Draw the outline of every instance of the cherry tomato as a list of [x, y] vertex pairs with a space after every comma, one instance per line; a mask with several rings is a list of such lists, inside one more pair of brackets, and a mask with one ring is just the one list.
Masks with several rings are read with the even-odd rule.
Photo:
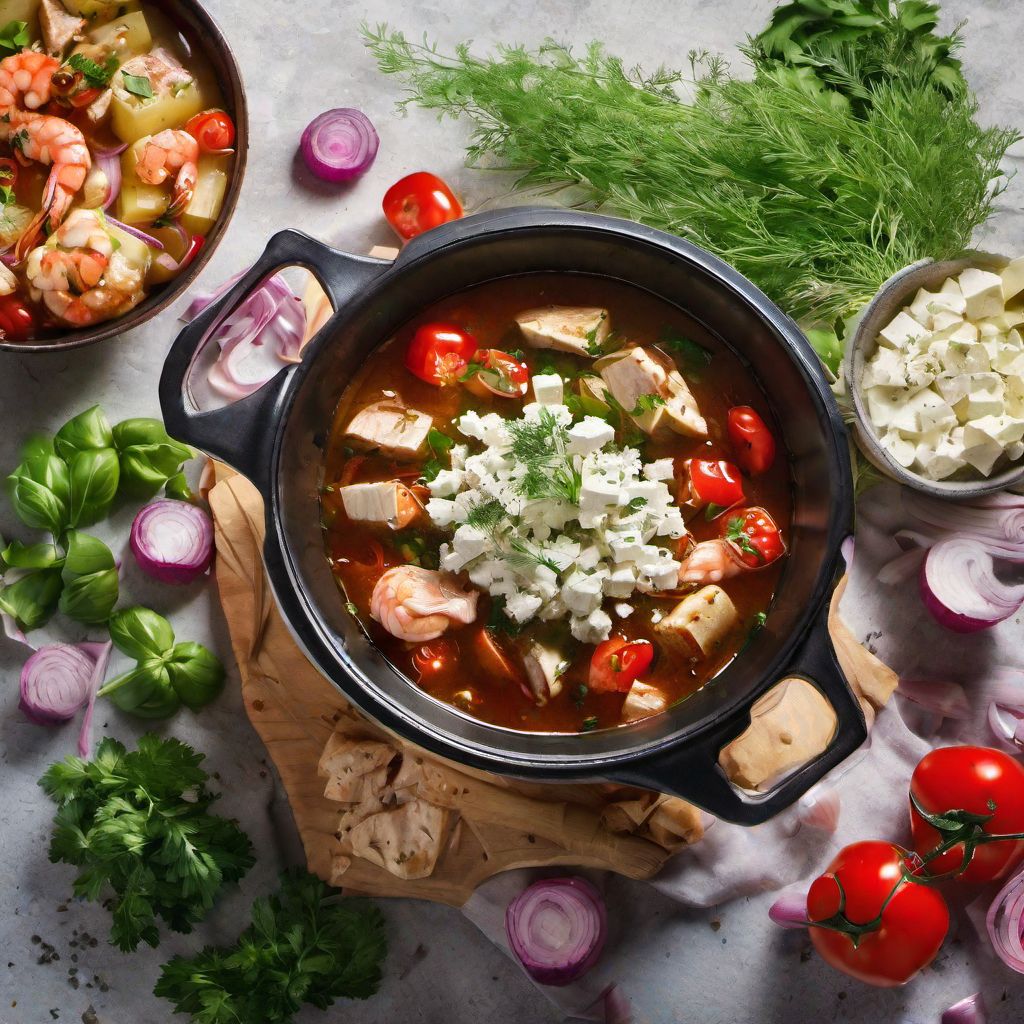
[[[920, 761], [911, 779], [911, 823], [915, 851], [924, 858], [945, 840], [961, 835], [967, 840], [971, 835], [1024, 834], [1024, 766], [1011, 756], [996, 749], [972, 746], [953, 746], [933, 750]], [[961, 872], [965, 852], [964, 843], [959, 843], [928, 862], [925, 869], [929, 875], [952, 873], [967, 882], [986, 882], [1007, 877], [1024, 859], [1024, 840], [1007, 841], [976, 844], [965, 869]], [[988, 819], [980, 822], [964, 821], [958, 834], [954, 825], [938, 830], [926, 817], [952, 815], [955, 822], [958, 811]]]
[[385, 217], [402, 240], [408, 240], [438, 225], [461, 218], [463, 211], [461, 205], [447, 184], [440, 178], [428, 172], [420, 171], [404, 177], [388, 189], [383, 199], [382, 206]]
[[522, 397], [528, 389], [529, 372], [526, 366], [504, 351], [496, 349], [477, 350], [473, 356], [469, 369], [472, 375], [464, 379], [467, 388], [479, 397], [494, 395], [499, 397], [516, 398]]
[[185, 124], [185, 131], [195, 138], [201, 151], [209, 153], [223, 153], [233, 146], [236, 135], [235, 127], [229, 115], [221, 109], [211, 109], [196, 114]]
[[[906, 876], [913, 867], [908, 852], [891, 843], [875, 840], [856, 843], [841, 850], [823, 875], [812, 884], [807, 897], [807, 914], [809, 922], [831, 921], [832, 927], [809, 927], [810, 937], [819, 954], [833, 967], [868, 984], [890, 987], [904, 984], [932, 961], [941, 946], [949, 926], [949, 913], [943, 897], [935, 890]], [[832, 928], [850, 928], [855, 934], [859, 926], [868, 926], [857, 935]]]
[[0, 187], [14, 188], [17, 184], [19, 168], [17, 162], [10, 158], [0, 158]]
[[758, 413], [750, 406], [738, 406], [730, 409], [728, 414], [727, 427], [729, 436], [736, 453], [737, 461], [742, 468], [752, 475], [758, 475], [767, 471], [774, 461], [776, 448], [774, 437]]
[[0, 336], [7, 340], [18, 341], [28, 340], [36, 330], [36, 319], [31, 307], [15, 294], [0, 297]]
[[751, 568], [759, 568], [769, 565], [785, 553], [786, 547], [781, 533], [768, 512], [760, 507], [738, 508], [721, 520], [720, 529], [721, 536], [733, 544], [744, 564]]
[[478, 348], [476, 340], [467, 332], [454, 324], [432, 323], [421, 326], [417, 329], [407, 349], [405, 363], [410, 372], [428, 383], [439, 386], [457, 382], [469, 365]]
[[444, 638], [437, 638], [422, 645], [413, 652], [412, 659], [413, 665], [418, 674], [417, 681], [426, 684], [450, 672], [457, 666], [459, 658], [458, 646], [454, 641]]
[[731, 463], [721, 460], [690, 459], [685, 465], [689, 475], [690, 497], [705, 506], [707, 519], [712, 519], [745, 500], [741, 476], [737, 468]]
[[654, 656], [654, 646], [646, 639], [629, 641], [621, 637], [612, 637], [597, 645], [592, 656], [589, 674], [589, 689], [599, 692], [628, 692], [632, 685], [652, 664]]

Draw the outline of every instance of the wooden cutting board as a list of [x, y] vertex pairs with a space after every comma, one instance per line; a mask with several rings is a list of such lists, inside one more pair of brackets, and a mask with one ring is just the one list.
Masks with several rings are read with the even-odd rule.
[[[703, 836], [705, 814], [678, 798], [610, 784], [550, 785], [521, 782], [469, 770], [425, 753], [360, 716], [306, 659], [292, 639], [272, 599], [261, 561], [264, 526], [262, 500], [252, 484], [226, 467], [214, 465], [215, 485], [208, 494], [216, 526], [216, 581], [240, 672], [246, 713], [262, 739], [286, 789], [311, 871], [333, 884], [372, 895], [415, 897], [461, 906], [483, 880], [511, 868], [568, 865], [609, 869], [636, 879], [653, 877], [672, 853]], [[821, 751], [831, 735], [829, 709], [792, 686], [771, 696], [746, 734], [732, 744], [727, 767], [740, 773], [744, 785], [754, 788], [790, 765], [794, 734], [799, 735], [803, 754]], [[829, 623], [842, 667], [862, 698], [870, 719], [895, 689], [895, 675], [855, 641], [838, 617], [838, 589]], [[326, 797], [328, 783], [335, 795], [347, 785], [332, 765], [354, 752], [381, 754], [390, 767], [371, 774], [375, 814], [365, 814], [366, 805]], [[409, 831], [431, 832], [432, 849], [408, 857], [394, 845], [408, 841]], [[323, 757], [326, 777], [317, 771]]]

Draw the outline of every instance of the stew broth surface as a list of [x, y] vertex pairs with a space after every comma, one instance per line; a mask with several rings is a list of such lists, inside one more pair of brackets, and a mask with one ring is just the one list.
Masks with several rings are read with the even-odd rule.
[[[644, 463], [671, 456], [679, 474], [684, 460], [695, 457], [734, 460], [736, 456], [726, 432], [727, 410], [737, 405], [753, 407], [779, 438], [768, 402], [748, 368], [716, 338], [675, 307], [632, 286], [601, 278], [553, 273], [525, 275], [486, 283], [431, 305], [373, 352], [341, 396], [327, 448], [321, 505], [327, 555], [350, 610], [389, 660], [424, 691], [486, 722], [522, 731], [575, 732], [618, 725], [626, 693], [595, 692], [586, 685], [594, 646], [571, 639], [566, 620], [529, 622], [518, 636], [498, 635], [513, 659], [530, 638], [556, 643], [567, 659], [561, 692], [539, 707], [513, 679], [499, 677], [482, 657], [477, 636], [492, 616], [492, 599], [482, 591], [474, 624], [450, 627], [440, 643], [414, 644], [392, 637], [370, 614], [370, 599], [384, 569], [412, 561], [436, 569], [438, 547], [455, 528], [437, 529], [429, 524], [398, 531], [349, 519], [338, 496], [339, 485], [397, 479], [412, 485], [421, 475], [427, 456], [401, 461], [378, 452], [355, 452], [343, 432], [354, 414], [369, 404], [398, 396], [407, 407], [432, 415], [435, 428], [463, 442], [452, 421], [469, 409], [517, 418], [528, 398], [478, 397], [459, 385], [438, 387], [419, 379], [405, 368], [405, 351], [418, 326], [439, 321], [456, 324], [473, 334], [481, 347], [522, 352], [531, 373], [558, 371], [569, 394], [573, 378], [593, 370], [590, 358], [527, 347], [513, 317], [521, 311], [550, 304], [603, 307], [609, 311], [612, 330], [628, 344], [655, 347], [669, 334], [698, 343], [696, 360], [669, 348], [709, 426], [707, 441], [679, 435], [645, 439], [638, 446]], [[651, 640], [657, 652], [652, 667], [640, 677], [663, 692], [671, 706], [712, 680], [740, 651], [769, 609], [785, 558], [720, 583], [736, 607], [739, 622], [727, 640], [706, 657], [686, 657], [663, 648], [651, 620], [668, 614], [686, 592], [635, 594], [626, 600], [636, 609], [625, 619], [614, 614], [615, 599], [605, 598], [604, 607], [613, 616], [613, 636]], [[772, 467], [760, 476], [744, 475], [745, 505], [767, 509], [786, 538], [791, 518], [791, 483], [786, 451], [780, 443]], [[696, 542], [720, 536], [719, 524], [700, 513], [685, 519]]]

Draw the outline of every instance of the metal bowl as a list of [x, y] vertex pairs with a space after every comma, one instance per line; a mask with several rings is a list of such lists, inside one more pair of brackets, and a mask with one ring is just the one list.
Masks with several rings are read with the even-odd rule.
[[[413, 240], [394, 263], [337, 252], [296, 231], [274, 236], [262, 258], [234, 288], [182, 332], [167, 357], [159, 389], [168, 432], [230, 463], [251, 479], [264, 495], [266, 520], [265, 565], [283, 616], [310, 659], [355, 705], [393, 731], [442, 756], [476, 768], [549, 782], [607, 779], [673, 792], [725, 819], [755, 825], [786, 807], [862, 743], [866, 734], [862, 711], [840, 672], [825, 625], [829, 596], [841, 564], [840, 544], [852, 527], [852, 488], [846, 434], [818, 360], [796, 325], [735, 270], [687, 241], [625, 221], [554, 209], [512, 209], [449, 223]], [[345, 606], [326, 559], [318, 506], [326, 436], [341, 392], [370, 352], [431, 303], [491, 279], [539, 272], [583, 274], [626, 282], [685, 310], [721, 339], [750, 369], [773, 405], [792, 473], [794, 500], [789, 557], [765, 626], [715, 680], [662, 714], [635, 724], [581, 734], [527, 733], [489, 725], [437, 700], [410, 682], [372, 643]], [[207, 339], [243, 296], [281, 267], [303, 265], [320, 278], [337, 312], [308, 345], [301, 363], [282, 372], [250, 398], [223, 408], [201, 411], [196, 401]], [[810, 680], [836, 709], [838, 728], [824, 753], [763, 793], [742, 792], [732, 785], [719, 764], [720, 749], [747, 728], [753, 703], [778, 682], [794, 675]]]
[[844, 359], [844, 373], [855, 413], [854, 430], [858, 444], [868, 460], [879, 470], [895, 481], [930, 496], [949, 500], [966, 499], [996, 492], [1024, 482], [1024, 459], [987, 478], [980, 477], [951, 480], [929, 480], [901, 466], [881, 444], [868, 415], [861, 385], [866, 361], [875, 352], [879, 332], [911, 301], [919, 288], [936, 290], [946, 278], [957, 275], [970, 266], [999, 272], [1009, 262], [1007, 258], [989, 253], [975, 252], [958, 259], [939, 262], [927, 259], [911, 264], [888, 279], [860, 314]]
[[188, 290], [211, 257], [224, 235], [239, 198], [247, 160], [248, 138], [248, 113], [241, 72], [229, 45], [217, 24], [198, 0], [146, 0], [146, 3], [163, 11], [176, 23], [190, 29], [190, 39], [210, 65], [220, 85], [227, 111], [233, 119], [236, 127], [235, 159], [221, 214], [201, 251], [185, 271], [172, 281], [155, 289], [145, 300], [127, 314], [92, 327], [25, 342], [0, 341], [0, 349], [22, 353], [49, 352], [83, 347], [127, 332], [150, 320]]

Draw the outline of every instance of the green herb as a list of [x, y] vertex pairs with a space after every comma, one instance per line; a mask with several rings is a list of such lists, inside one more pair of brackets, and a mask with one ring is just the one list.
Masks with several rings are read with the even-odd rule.
[[712, 521], [727, 510], [727, 506], [721, 505], [711, 502], [710, 502], [705, 506], [704, 516], [707, 521]]
[[107, 449], [113, 447], [113, 431], [105, 414], [99, 405], [94, 405], [66, 422], [54, 435], [53, 446], [56, 454], [66, 459], [82, 451]]
[[51, 861], [72, 864], [81, 869], [73, 885], [76, 897], [97, 901], [113, 890], [111, 941], [124, 951], [134, 950], [140, 942], [158, 945], [157, 919], [163, 920], [173, 931], [186, 932], [208, 912], [225, 884], [238, 881], [254, 863], [250, 841], [236, 823], [208, 812], [217, 797], [206, 789], [207, 774], [199, 767], [204, 757], [179, 740], [147, 734], [138, 741], [138, 751], [130, 752], [116, 740], [104, 737], [92, 762], [70, 757], [49, 767], [39, 784], [58, 805], [49, 853]]
[[82, 451], [72, 455], [68, 462], [71, 493], [67, 525], [73, 527], [96, 523], [107, 515], [117, 493], [120, 477], [120, 466], [118, 456], [113, 448]]
[[[0, 185], [0, 206], [6, 207], [16, 202], [16, 199], [12, 187], [8, 185]], [[3, 169], [0, 169], [0, 174], [3, 174]]]
[[666, 405], [666, 399], [660, 395], [654, 394], [642, 394], [637, 397], [636, 404], [630, 412], [631, 416], [638, 417], [653, 411], [658, 408]]
[[302, 871], [282, 874], [278, 893], [253, 902], [250, 925], [230, 948], [208, 946], [191, 958], [178, 956], [163, 966], [154, 994], [172, 1001], [176, 1012], [190, 1014], [193, 1024], [289, 1024], [305, 1003], [324, 1011], [338, 999], [369, 998], [380, 984], [387, 945], [383, 918], [378, 908], [363, 900], [339, 897], [320, 880]]
[[144, 99], [152, 98], [155, 95], [149, 78], [145, 76], [136, 76], [122, 71], [125, 91]]
[[582, 709], [586, 697], [589, 691], [589, 687], [585, 684], [580, 683], [573, 692], [573, 701], [577, 709]]
[[508, 517], [507, 511], [498, 499], [479, 500], [470, 507], [465, 518], [466, 523], [486, 533], [493, 533]]
[[572, 456], [567, 453], [568, 439], [566, 428], [559, 423], [549, 409], [542, 408], [537, 419], [512, 421], [508, 425], [510, 440], [509, 453], [512, 458], [526, 467], [526, 472], [518, 484], [519, 492], [531, 501], [547, 498], [578, 504], [583, 477]]
[[843, 357], [843, 344], [835, 328], [817, 327], [815, 328], [805, 328], [804, 332], [818, 356], [834, 375], [838, 374]]
[[165, 718], [176, 712], [183, 704], [195, 712], [212, 701], [223, 688], [225, 674], [222, 664], [206, 647], [194, 642], [176, 642], [172, 627], [165, 618], [146, 608], [134, 607], [115, 613], [109, 620], [110, 639], [119, 650], [137, 662], [135, 668], [107, 683], [100, 689], [98, 696], [109, 696], [122, 710], [143, 718]]
[[408, 87], [406, 102], [470, 121], [469, 163], [517, 169], [521, 190], [573, 188], [574, 201], [686, 236], [731, 263], [795, 317], [829, 324], [858, 310], [890, 274], [923, 257], [948, 259], [969, 246], [973, 229], [986, 219], [1000, 190], [1000, 161], [1018, 134], [1011, 130], [981, 128], [975, 121], [977, 103], [966, 90], [952, 95], [934, 85], [934, 64], [912, 55], [870, 82], [871, 104], [862, 114], [823, 88], [808, 88], [783, 69], [759, 68], [753, 79], [730, 76], [722, 63], [694, 53], [691, 73], [662, 69], [646, 75], [593, 43], [582, 55], [548, 41], [535, 51], [507, 45], [490, 58], [474, 56], [464, 44], [449, 58], [384, 27], [364, 34], [382, 72], [399, 75]]
[[471, 362], [467, 364], [465, 371], [458, 377], [459, 382], [464, 382], [470, 380], [486, 368], [484, 364], [475, 362]]
[[60, 611], [74, 620], [91, 625], [104, 624], [109, 618], [119, 597], [118, 571], [112, 554], [107, 546], [97, 538], [72, 530], [67, 533], [67, 550], [61, 574], [63, 588], [59, 602]]
[[29, 142], [29, 136], [26, 129], [22, 129], [14, 132], [9, 136], [9, 143], [13, 149], [23, 153], [25, 145]]
[[639, 511], [647, 505], [647, 499], [640, 497], [635, 497], [628, 502], [626, 506], [627, 513], [634, 513]]
[[43, 542], [31, 545], [25, 545], [16, 540], [9, 543], [7, 547], [0, 554], [0, 570], [4, 567], [24, 569], [34, 569], [60, 567], [63, 563], [63, 554], [55, 544]]
[[29, 631], [44, 625], [57, 609], [62, 587], [60, 568], [33, 571], [14, 582], [0, 588], [0, 610], [12, 616], [24, 630]]
[[358, 615], [358, 606], [353, 602], [349, 601], [344, 605], [351, 615], [356, 616]]
[[660, 345], [677, 355], [685, 370], [695, 373], [710, 364], [713, 358], [713, 353], [703, 346], [689, 338], [676, 333], [667, 327], [662, 333], [659, 341]]
[[742, 552], [753, 555], [760, 561], [765, 560], [762, 552], [752, 544], [749, 536], [744, 529], [745, 521], [743, 517], [736, 517], [728, 521], [725, 537], [737, 545]]
[[93, 88], [105, 88], [120, 65], [118, 59], [113, 55], [109, 55], [103, 66], [79, 53], [74, 53], [68, 59], [67, 64], [74, 70], [82, 74], [87, 84]]
[[38, 446], [23, 449], [23, 460], [7, 478], [7, 490], [14, 512], [26, 526], [47, 531], [56, 536], [62, 533], [68, 522], [70, 514], [71, 488], [69, 471], [66, 463], [54, 454], [51, 442], [49, 452]]
[[767, 619], [767, 613], [763, 611], [760, 611], [754, 614], [754, 626], [758, 629], [763, 628]]
[[[183, 464], [195, 456], [193, 449], [170, 438], [160, 420], [149, 418], [131, 418], [118, 423], [112, 430], [112, 444], [118, 454], [120, 465], [120, 485], [123, 492], [137, 498], [150, 499], [179, 474]], [[187, 494], [192, 494], [185, 483]]]
[[521, 349], [516, 348], [508, 351], [508, 355], [516, 361], [520, 363], [524, 362], [526, 358], [524, 351]]
[[454, 440], [431, 426], [427, 436], [427, 444], [433, 456], [423, 464], [422, 475], [423, 479], [429, 482], [435, 479], [441, 470], [445, 468], [444, 458], [455, 444]]
[[585, 732], [593, 731], [598, 726], [598, 720], [597, 716], [588, 716], [582, 720], [580, 731]]
[[23, 21], [10, 21], [0, 29], [0, 55], [5, 56], [12, 53], [19, 53], [31, 42], [27, 23]]
[[[178, 472], [167, 479], [164, 489], [166, 497], [195, 504], [199, 502], [199, 498], [192, 489], [184, 472]], [[122, 458], [122, 480], [124, 480], [125, 468], [125, 462]]]
[[504, 595], [497, 595], [491, 598], [491, 606], [486, 626], [491, 631], [511, 636], [516, 636], [524, 629], [523, 625], [512, 619], [505, 611], [506, 600]]

